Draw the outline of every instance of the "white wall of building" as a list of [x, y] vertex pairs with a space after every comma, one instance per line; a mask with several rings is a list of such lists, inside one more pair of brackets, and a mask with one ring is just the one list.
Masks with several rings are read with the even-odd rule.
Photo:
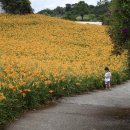
[[83, 24], [90, 24], [101, 25], [104, 23], [100, 22], [86, 22], [80, 21], [76, 21], [76, 23]]

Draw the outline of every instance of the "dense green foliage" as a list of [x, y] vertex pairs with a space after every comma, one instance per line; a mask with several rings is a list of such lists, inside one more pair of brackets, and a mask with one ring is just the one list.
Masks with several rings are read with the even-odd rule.
[[84, 1], [80, 1], [80, 2], [75, 4], [73, 8], [73, 12], [76, 14], [81, 16], [82, 17], [82, 21], [83, 21], [84, 15], [87, 14], [88, 14], [89, 10], [89, 8], [88, 3], [87, 5]]
[[92, 12], [93, 10], [93, 14], [95, 14], [95, 15], [97, 19], [97, 20], [101, 21], [105, 24], [109, 24], [110, 22], [110, 11], [109, 10], [110, 6], [110, 2], [109, 2], [105, 0], [105, 2], [100, 3], [99, 2], [97, 6], [94, 7], [96, 8], [93, 8]]
[[128, 44], [130, 40], [130, 0], [112, 0], [111, 13], [111, 26], [110, 30], [111, 36], [115, 44], [115, 46], [117, 49], [121, 49], [121, 50], [125, 48], [128, 48], [129, 46]]
[[124, 49], [127, 49], [128, 51], [128, 58], [129, 74], [130, 72], [130, 0], [112, 0], [111, 11], [111, 24], [110, 28], [109, 32], [110, 30], [110, 35], [113, 41], [115, 48], [115, 52], [116, 54], [120, 54]]
[[100, 2], [98, 2], [96, 6], [90, 5], [89, 5], [83, 1], [77, 2], [79, 3], [71, 4], [66, 4], [66, 6], [64, 7], [59, 7], [59, 6], [53, 10], [47, 9], [42, 10], [39, 12], [37, 13], [41, 14], [44, 14], [56, 17], [59, 17], [71, 20], [75, 20], [80, 21], [78, 20], [87, 21], [100, 21], [104, 23], [105, 24], [109, 24], [110, 20], [109, 19], [109, 14], [110, 14], [109, 10], [110, 2], [108, 0], [104, 0]]
[[[38, 87], [37, 87], [33, 81], [28, 82], [25, 86], [21, 86], [22, 89], [31, 90], [31, 92], [27, 92], [26, 95], [27, 96], [21, 96], [18, 90], [15, 90], [15, 95], [13, 89], [6, 88], [2, 88], [5, 93], [6, 94], [4, 95], [9, 97], [7, 99], [0, 102], [0, 128], [4, 125], [15, 119], [20, 116], [20, 114], [24, 112], [25, 110], [30, 109], [36, 108], [40, 106], [40, 104], [42, 104], [48, 101], [50, 101], [59, 98], [63, 96], [68, 96], [74, 94], [76, 94], [87, 91], [91, 91], [95, 89], [99, 89], [103, 88], [103, 84], [102, 77], [95, 77], [95, 75], [90, 76], [92, 77], [74, 77], [76, 76], [66, 78], [65, 80], [59, 80], [57, 84], [53, 83], [52, 83], [47, 86], [46, 86], [44, 81], [41, 81]], [[116, 84], [120, 84], [122, 81], [126, 81], [128, 78], [127, 74], [124, 72], [114, 72], [113, 71], [112, 76], [113, 74], [112, 85]], [[53, 79], [54, 77], [50, 75], [50, 78]], [[50, 90], [55, 90], [52, 93]], [[51, 92], [49, 93], [48, 93], [49, 91]]]
[[3, 5], [3, 9], [7, 12], [5, 13], [18, 14], [28, 14], [33, 12], [33, 10], [31, 6], [31, 4], [29, 0], [0, 0], [0, 3], [1, 1]]

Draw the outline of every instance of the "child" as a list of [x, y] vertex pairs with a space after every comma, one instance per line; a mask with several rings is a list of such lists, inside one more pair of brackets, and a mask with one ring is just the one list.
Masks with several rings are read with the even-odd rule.
[[104, 71], [105, 69], [105, 80], [106, 90], [108, 88], [109, 90], [111, 86], [110, 85], [111, 77], [111, 73], [108, 67], [105, 67]]

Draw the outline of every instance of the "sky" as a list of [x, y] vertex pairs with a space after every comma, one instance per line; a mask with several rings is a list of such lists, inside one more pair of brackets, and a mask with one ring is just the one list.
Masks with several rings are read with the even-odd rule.
[[[58, 6], [65, 7], [65, 4], [70, 3], [71, 4], [76, 3], [80, 1], [82, 0], [80, 0], [30, 0], [32, 4], [32, 8], [36, 11], [34, 12], [38, 12], [39, 11], [47, 8], [52, 9], [56, 8]], [[100, 0], [83, 0], [84, 1], [88, 4], [91, 5], [95, 5], [98, 3], [96, 2]]]

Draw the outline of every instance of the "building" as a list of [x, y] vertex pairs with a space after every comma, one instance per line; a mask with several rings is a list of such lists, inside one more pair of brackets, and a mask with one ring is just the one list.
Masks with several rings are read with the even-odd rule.
[[101, 22], [86, 22], [80, 21], [76, 21], [76, 23], [83, 24], [92, 24], [99, 25], [103, 25], [103, 23]]
[[3, 6], [1, 2], [0, 3], [0, 13], [4, 13], [6, 12], [2, 9], [2, 5]]

